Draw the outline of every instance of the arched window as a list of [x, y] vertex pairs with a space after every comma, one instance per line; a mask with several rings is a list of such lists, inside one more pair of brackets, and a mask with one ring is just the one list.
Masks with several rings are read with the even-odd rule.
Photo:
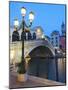
[[26, 40], [26, 32], [22, 32], [21, 35], [21, 40]]
[[34, 31], [33, 36], [33, 40], [36, 39], [36, 33]]
[[28, 40], [31, 40], [32, 38], [32, 36], [30, 32], [28, 32]]
[[19, 41], [19, 35], [18, 31], [14, 31], [12, 35], [12, 42], [17, 41]]

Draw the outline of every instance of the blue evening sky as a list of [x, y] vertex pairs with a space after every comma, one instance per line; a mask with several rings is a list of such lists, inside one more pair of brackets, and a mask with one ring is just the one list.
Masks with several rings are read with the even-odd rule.
[[23, 2], [25, 3], [21, 2], [10, 2], [10, 26], [13, 26], [14, 22], [14, 19], [17, 18], [18, 18], [20, 24], [22, 19], [21, 13], [21, 9], [20, 11], [21, 7], [25, 7], [27, 10], [26, 16], [25, 17], [27, 24], [29, 23], [28, 16], [29, 16], [29, 12], [32, 11], [34, 12], [35, 16], [35, 18], [33, 22], [32, 28], [36, 26], [41, 26], [43, 28], [44, 32], [44, 34], [49, 36], [52, 31], [55, 30], [59, 30], [57, 31], [61, 32], [61, 25], [63, 21], [65, 24], [65, 5], [60, 5], [54, 4], [56, 5], [52, 4], [47, 4], [33, 3], [27, 3]]

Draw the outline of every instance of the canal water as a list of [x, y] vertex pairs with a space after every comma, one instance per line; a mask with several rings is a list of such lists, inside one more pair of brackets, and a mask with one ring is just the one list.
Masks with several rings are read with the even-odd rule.
[[39, 77], [48, 78], [48, 63], [49, 65], [48, 60], [43, 59], [43, 60], [39, 58], [36, 58], [29, 61], [28, 71], [28, 74], [38, 76]]
[[[41, 77], [41, 78], [45, 78], [50, 80], [55, 80], [56, 81], [56, 78], [58, 78], [58, 80], [59, 82], [66, 82], [66, 63], [65, 63], [65, 60], [62, 59], [59, 59], [57, 61], [58, 66], [57, 69], [56, 69], [56, 62], [55, 62], [55, 59], [43, 59], [43, 58], [33, 58], [29, 61], [29, 63], [28, 63], [28, 70], [27, 71], [29, 75], [33, 75], [33, 76]], [[56, 70], [57, 70], [57, 71]], [[58, 75], [57, 75], [58, 74]]]

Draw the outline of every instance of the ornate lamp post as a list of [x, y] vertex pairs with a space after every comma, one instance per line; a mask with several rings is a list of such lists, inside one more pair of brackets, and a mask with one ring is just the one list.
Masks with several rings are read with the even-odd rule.
[[[22, 21], [21, 26], [20, 24], [19, 31], [22, 27], [21, 41], [22, 39], [22, 54], [21, 61], [18, 66], [18, 73], [21, 74], [17, 76], [19, 76], [18, 80], [21, 81], [22, 81], [22, 79], [26, 79], [24, 78], [23, 78], [22, 73], [23, 75], [26, 71], [25, 67], [26, 63], [25, 65], [24, 51], [24, 39], [25, 27], [29, 28], [30, 27], [32, 26], [32, 23], [34, 19], [34, 13], [32, 12], [29, 13], [29, 25], [26, 25], [25, 19], [26, 13], [26, 8], [22, 7], [21, 9]], [[16, 19], [14, 24], [17, 30], [17, 28], [19, 23], [17, 19]], [[23, 80], [23, 82], [24, 81], [26, 80]]]
[[31, 27], [32, 23], [34, 19], [34, 13], [32, 12], [29, 13], [29, 21], [30, 21], [29, 25], [30, 26], [26, 25], [25, 20], [26, 12], [26, 8], [22, 7], [21, 9], [22, 19], [22, 26], [21, 24], [22, 28], [21, 26], [22, 30], [22, 60], [21, 58], [22, 63], [26, 64], [25, 63], [24, 54], [24, 37], [25, 27]]

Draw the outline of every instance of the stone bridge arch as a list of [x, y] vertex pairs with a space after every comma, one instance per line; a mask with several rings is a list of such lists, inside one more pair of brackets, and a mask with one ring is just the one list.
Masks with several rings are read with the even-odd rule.
[[53, 56], [55, 55], [55, 51], [53, 47], [50, 43], [49, 41], [45, 40], [37, 40], [32, 42], [31, 40], [29, 43], [25, 42], [24, 55], [24, 57], [27, 57], [35, 48], [39, 48], [37, 47], [43, 46], [47, 48], [52, 52]]
[[32, 49], [32, 51], [30, 51], [29, 55], [31, 56], [32, 55], [34, 57], [40, 56], [41, 57], [46, 57], [53, 56], [53, 54], [49, 47], [43, 45], [39, 45], [41, 46], [38, 46]]
[[[29, 41], [24, 41], [24, 58], [26, 58], [29, 54], [31, 51], [40, 46], [45, 46], [46, 47], [52, 52], [53, 56], [55, 55], [55, 51], [53, 47], [48, 40], [31, 40]], [[20, 41], [16, 42], [12, 42], [10, 45], [10, 56], [11, 54], [10, 59], [11, 59], [10, 62], [12, 62], [12, 60], [17, 63], [21, 61], [22, 49], [22, 42]], [[12, 55], [13, 59], [11, 57]], [[14, 58], [13, 56], [14, 53]]]
[[[55, 55], [55, 51], [52, 45], [50, 43], [48, 40], [30, 40], [30, 41], [24, 41], [24, 57], [25, 57], [25, 61], [26, 61], [26, 69], [28, 69], [28, 63], [29, 61], [26, 58], [31, 53], [31, 51], [33, 51], [36, 48], [41, 46], [44, 46], [47, 48], [52, 52], [53, 55]], [[15, 65], [16, 63], [19, 63], [21, 61], [21, 56], [22, 55], [21, 52], [22, 52], [22, 42], [21, 41], [18, 41], [18, 42], [13, 42], [10, 44], [10, 54], [11, 56], [10, 56], [10, 62], [12, 64], [13, 63]], [[55, 69], [55, 60], [48, 60], [48, 61], [47, 60], [44, 60], [45, 63], [44, 64], [48, 62], [50, 62], [50, 64], [49, 67], [48, 66], [47, 64], [45, 66], [47, 66], [49, 68], [49, 71], [48, 70], [45, 70], [45, 71], [48, 71], [44, 73], [47, 73], [48, 72], [48, 75], [47, 74], [48, 78], [52, 79], [52, 80], [56, 80], [56, 69]], [[13, 56], [13, 55], [15, 55]], [[31, 60], [30, 61], [31, 61]], [[47, 62], [46, 61], [47, 61]], [[46, 67], [45, 67], [46, 68]], [[44, 69], [43, 69], [44, 70]], [[53, 72], [52, 72], [53, 71]], [[52, 75], [52, 76], [51, 76]]]
[[[28, 44], [26, 44], [28, 42], [25, 42], [25, 47], [26, 45], [24, 52], [25, 51], [26, 51], [25, 54], [26, 66], [27, 73], [30, 75], [36, 76], [44, 78], [46, 78], [49, 79], [47, 78], [52, 79], [52, 77], [55, 81], [56, 77], [56, 76], [55, 72], [56, 74], [55, 69], [55, 60], [50, 59], [46, 58], [50, 55], [50, 56], [54, 56], [55, 54], [54, 49], [50, 43], [46, 40], [39, 40], [37, 41], [29, 42], [29, 45], [30, 46], [27, 46]], [[51, 76], [52, 72], [53, 70], [53, 76]], [[39, 55], [40, 56], [35, 56], [35, 55]], [[27, 52], [26, 50], [26, 46], [27, 48]], [[35, 52], [36, 51], [38, 52]]]

